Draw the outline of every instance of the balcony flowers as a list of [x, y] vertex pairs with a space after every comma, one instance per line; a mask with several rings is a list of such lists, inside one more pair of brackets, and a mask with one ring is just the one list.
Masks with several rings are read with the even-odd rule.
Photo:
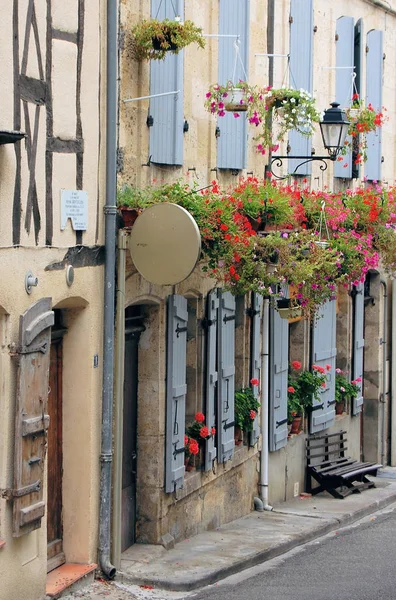
[[[269, 86], [264, 88], [253, 86], [242, 80], [236, 83], [229, 81], [224, 85], [216, 84], [211, 86], [206, 94], [205, 107], [213, 116], [224, 117], [226, 113], [229, 100], [235, 88], [241, 91], [241, 97], [239, 101], [241, 111], [245, 112], [249, 125], [255, 127], [257, 132], [254, 138], [259, 153], [265, 154], [268, 149], [276, 152], [280, 142], [284, 140], [288, 131], [294, 129], [307, 136], [311, 136], [314, 130], [314, 123], [320, 121], [320, 115], [315, 106], [315, 101], [311, 94], [302, 89], [298, 90], [287, 88], [274, 89]], [[240, 114], [234, 111], [234, 117], [239, 118]]]
[[182, 22], [179, 16], [172, 20], [168, 19], [161, 21], [154, 19], [147, 19], [140, 22], [135, 25], [132, 30], [132, 44], [134, 56], [138, 60], [163, 60], [166, 56], [167, 52], [171, 52], [176, 55], [182, 49], [191, 43], [195, 43], [201, 48], [205, 48], [205, 40], [202, 34], [202, 28], [196, 26], [192, 21], [188, 20]]
[[[252, 387], [246, 387], [235, 392], [235, 426], [244, 432], [251, 432], [253, 429], [253, 424], [258, 412], [260, 404], [254, 394]], [[251, 385], [255, 386], [259, 384], [258, 380], [252, 378]]]
[[327, 373], [331, 370], [331, 366], [327, 364], [325, 367], [318, 365], [312, 365], [311, 370], [302, 370], [302, 363], [296, 360], [291, 363], [289, 370], [288, 383], [288, 422], [291, 423], [295, 417], [301, 418], [308, 413], [313, 403], [313, 399], [320, 400], [320, 392], [322, 388], [326, 388], [327, 383]]

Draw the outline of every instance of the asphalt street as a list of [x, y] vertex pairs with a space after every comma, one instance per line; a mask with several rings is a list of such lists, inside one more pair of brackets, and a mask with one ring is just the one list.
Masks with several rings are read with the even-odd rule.
[[195, 600], [378, 600], [396, 600], [396, 508], [391, 511], [373, 516], [355, 526], [330, 534], [326, 537], [306, 545], [301, 549], [269, 564], [231, 578], [220, 585], [212, 586], [193, 596]]

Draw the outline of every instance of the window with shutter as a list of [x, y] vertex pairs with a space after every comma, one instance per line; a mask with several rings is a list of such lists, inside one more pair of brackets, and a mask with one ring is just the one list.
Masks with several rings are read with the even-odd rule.
[[[367, 46], [366, 50], [367, 54], [366, 65], [366, 105], [371, 103], [375, 110], [381, 110], [382, 106], [383, 64], [383, 32], [378, 30], [370, 30], [367, 35]], [[367, 134], [367, 160], [364, 171], [368, 181], [381, 180], [382, 175], [381, 171], [382, 151], [382, 137], [381, 128], [376, 132], [371, 132]]]
[[47, 407], [50, 352], [50, 329], [54, 322], [54, 314], [51, 308], [51, 298], [43, 298], [29, 308], [20, 318], [19, 343], [15, 350], [14, 356], [18, 362], [16, 404], [14, 467], [14, 490], [8, 490], [7, 497], [13, 501], [13, 536], [19, 537], [41, 527], [41, 520], [45, 512], [45, 501], [43, 491], [44, 465], [47, 445], [47, 430], [49, 426], [49, 419]]
[[[344, 16], [337, 19], [336, 28], [336, 100], [343, 109], [350, 106], [353, 93], [354, 93], [353, 82], [354, 69], [349, 67], [354, 67], [354, 35], [355, 37], [354, 18]], [[334, 165], [334, 176], [344, 178], [352, 178], [352, 150], [342, 156], [343, 161], [336, 161]], [[352, 140], [351, 136], [348, 136], [347, 141], [351, 144]]]
[[[253, 292], [252, 301], [252, 314], [251, 341], [251, 379], [256, 379], [260, 382], [260, 386], [252, 386], [253, 393], [260, 403], [261, 375], [261, 327], [261, 317], [263, 302], [263, 297], [259, 294]], [[260, 435], [259, 416], [256, 414], [253, 425], [253, 429], [250, 435], [249, 443], [252, 447], [257, 443]]]
[[218, 319], [218, 417], [217, 421], [218, 457], [219, 462], [225, 462], [233, 456], [234, 450], [234, 405], [235, 383], [235, 297], [229, 292], [223, 292], [219, 289], [218, 296], [219, 300]]
[[[334, 423], [335, 417], [335, 387], [336, 349], [336, 300], [327, 301], [327, 302], [319, 308], [317, 317], [313, 323], [312, 344], [312, 363], [321, 366], [326, 369], [327, 375], [327, 381], [326, 388], [321, 389], [319, 402], [314, 399], [310, 420], [310, 430], [312, 434], [323, 430], [329, 427]], [[330, 370], [327, 369], [326, 365], [330, 365]]]
[[168, 298], [167, 348], [167, 371], [166, 394], [166, 432], [165, 491], [169, 493], [183, 487], [185, 466], [184, 468], [185, 403], [187, 389], [186, 382], [186, 354], [188, 314], [187, 309], [187, 301], [183, 296], [173, 295]]
[[352, 381], [360, 377], [362, 381], [359, 385], [360, 391], [357, 397], [352, 400], [352, 415], [355, 416], [361, 413], [363, 409], [363, 371], [364, 349], [364, 285], [362, 282], [356, 289], [354, 297], [353, 335], [353, 358]]
[[[152, 162], [171, 165], [183, 165], [183, 135], [184, 113], [184, 79], [183, 75], [184, 63], [184, 53], [182, 49], [178, 54], [168, 53], [164, 60], [151, 60], [150, 65], [150, 95], [179, 91], [178, 93], [150, 99], [150, 106], [149, 113], [153, 119], [153, 124], [150, 128], [150, 146], [149, 153]], [[167, 18], [172, 20], [177, 16], [184, 20], [184, 2], [180, 0], [151, 0], [151, 17], [160, 20]]]
[[[223, 84], [232, 79], [236, 82], [240, 80], [246, 80], [248, 69], [250, 0], [220, 0], [219, 11], [219, 35], [239, 36], [239, 40], [235, 37], [219, 37], [219, 55], [218, 78], [219, 83]], [[240, 170], [246, 167], [247, 141], [247, 123], [245, 117], [235, 118], [232, 113], [228, 113], [223, 117], [219, 118], [218, 123], [220, 130], [220, 135], [217, 139], [217, 167], [221, 169], [231, 169]], [[235, 47], [236, 42], [238, 44], [240, 59], [237, 59]]]
[[269, 422], [269, 447], [270, 451], [276, 451], [283, 447], [287, 444], [288, 431], [287, 422], [287, 399], [288, 377], [289, 337], [289, 323], [287, 319], [282, 319], [276, 309], [272, 308], [270, 314], [270, 368], [269, 409], [270, 413]]
[[[207, 344], [206, 349], [207, 362], [206, 367], [206, 422], [210, 432], [212, 427], [216, 427], [216, 411], [217, 389], [218, 374], [217, 367], [217, 325], [219, 301], [217, 290], [213, 290], [208, 296], [206, 327], [207, 334], [206, 339]], [[205, 455], [205, 470], [211, 470], [217, 454], [214, 437], [210, 437], [206, 442]]]
[[[297, 89], [303, 88], [312, 94], [313, 84], [313, 0], [291, 0], [290, 11], [290, 87]], [[295, 131], [291, 131], [289, 135], [289, 144], [291, 148], [290, 152], [292, 155], [311, 156], [311, 137], [307, 137]], [[311, 172], [311, 164], [309, 163], [298, 168], [298, 175], [309, 175]], [[288, 168], [290, 173], [296, 168], [300, 161], [293, 160], [289, 160]]]

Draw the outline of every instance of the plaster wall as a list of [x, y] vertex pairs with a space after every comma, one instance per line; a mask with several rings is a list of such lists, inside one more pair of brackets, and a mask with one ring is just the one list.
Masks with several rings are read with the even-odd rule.
[[[80, 109], [84, 149], [82, 181], [79, 187], [76, 154], [54, 153], [53, 174], [46, 172], [47, 106], [26, 102], [32, 137], [37, 130], [37, 154], [35, 160], [35, 174], [40, 230], [36, 239], [32, 222], [27, 219], [27, 200], [32, 167], [28, 160], [28, 140], [0, 147], [0, 400], [0, 489], [13, 488], [16, 366], [10, 355], [9, 344], [18, 342], [19, 316], [40, 298], [51, 297], [53, 307], [62, 309], [68, 330], [63, 342], [63, 503], [64, 549], [67, 562], [97, 563], [100, 434], [102, 378], [103, 266], [92, 251], [87, 260], [81, 259], [82, 249], [72, 257], [68, 252], [77, 242], [69, 220], [64, 231], [60, 229], [60, 189], [85, 189], [88, 193], [88, 229], [82, 234], [83, 244], [89, 246], [103, 243], [102, 213], [104, 172], [104, 138], [100, 130], [104, 115], [105, 85], [101, 86], [101, 67], [106, 40], [103, 28], [106, 3], [99, 0], [86, 3], [86, 13], [80, 12], [78, 0], [63, 2], [52, 0], [52, 27], [73, 39], [79, 28], [84, 37], [80, 67], [77, 63], [77, 44], [56, 39], [53, 43], [52, 91], [54, 103], [54, 135], [66, 140], [75, 139], [77, 114]], [[0, 498], [0, 539], [6, 543], [0, 551], [0, 600], [40, 600], [44, 597], [47, 565], [47, 532], [45, 515], [40, 529], [19, 538], [12, 537], [12, 503]], [[23, 58], [28, 1], [22, 0], [14, 3], [1, 0], [2, 16], [0, 27], [0, 70], [3, 92], [0, 128], [9, 130], [14, 128], [14, 82], [16, 61], [20, 66]], [[35, 0], [34, 4], [41, 57], [44, 73], [40, 73], [40, 63], [34, 35], [31, 29], [26, 74], [31, 78], [46, 80], [47, 36], [47, 3]], [[12, 247], [14, 222], [13, 217], [14, 186], [17, 181], [21, 183], [21, 241], [19, 247]], [[53, 232], [52, 247], [46, 247], [45, 233], [48, 204], [46, 188], [50, 181], [53, 198]], [[13, 56], [13, 4], [18, 6], [19, 53]], [[29, 269], [39, 281], [29, 296], [25, 291], [24, 281]], [[75, 262], [75, 280], [70, 288], [66, 282], [66, 265]], [[17, 171], [16, 153], [19, 147], [22, 155], [20, 179]], [[21, 102], [22, 130], [27, 131], [26, 113]], [[77, 70], [81, 75], [81, 95], [77, 96]], [[94, 368], [94, 357], [99, 356], [99, 366]], [[44, 479], [44, 499], [47, 493]]]

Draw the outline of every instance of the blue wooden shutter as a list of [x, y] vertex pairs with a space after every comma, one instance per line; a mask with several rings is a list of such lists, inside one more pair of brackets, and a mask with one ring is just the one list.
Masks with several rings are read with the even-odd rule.
[[[350, 106], [353, 93], [353, 81], [352, 77], [355, 70], [346, 68], [354, 66], [354, 41], [355, 35], [354, 18], [344, 16], [337, 19], [336, 32], [338, 38], [336, 42], [336, 100], [340, 105], [341, 108], [346, 108]], [[352, 151], [348, 151], [345, 155], [341, 156], [342, 161], [336, 161], [334, 168], [334, 177], [348, 178], [352, 178]], [[350, 136], [347, 138], [350, 144], [352, 140]]]
[[[359, 97], [362, 98], [362, 87], [363, 65], [363, 49], [364, 45], [363, 40], [363, 22], [360, 18], [355, 25], [354, 38], [354, 52], [355, 80], [354, 91], [359, 94]], [[361, 167], [360, 163], [352, 163], [352, 178], [359, 178], [361, 175]]]
[[[261, 322], [261, 315], [263, 303], [263, 297], [259, 294], [253, 292], [252, 305], [252, 318], [251, 341], [251, 378], [257, 379], [260, 383], [260, 386], [252, 386], [253, 393], [260, 403], [261, 378], [261, 330], [260, 326]], [[254, 420], [252, 432], [250, 434], [250, 445], [253, 446], [257, 443], [260, 433], [259, 418], [257, 414]]]
[[313, 327], [312, 352], [312, 363], [326, 368], [327, 363], [331, 366], [331, 370], [327, 372], [327, 384], [325, 389], [323, 388], [320, 393], [320, 402], [314, 399], [310, 422], [310, 430], [312, 434], [323, 430], [329, 427], [334, 423], [335, 417], [335, 387], [336, 349], [336, 300], [327, 301], [327, 302], [319, 308], [317, 317], [314, 322]]
[[[150, 95], [180, 90], [178, 94], [174, 94], [151, 99], [149, 112], [153, 119], [153, 124], [150, 128], [150, 146], [149, 153], [152, 162], [171, 165], [183, 165], [183, 157], [184, 92], [183, 85], [184, 53], [182, 49], [178, 54], [168, 53], [164, 60], [152, 60], [150, 64]], [[160, 20], [167, 18], [173, 20], [177, 15], [184, 19], [184, 2], [179, 0], [153, 0], [151, 4], [151, 16]]]
[[[313, 89], [313, 0], [291, 0], [290, 9], [291, 24], [290, 25], [290, 87], [297, 89], [302, 88], [311, 93]], [[307, 137], [295, 131], [291, 131], [289, 135], [289, 144], [291, 148], [290, 153], [293, 155], [310, 156], [312, 143], [310, 137]], [[311, 165], [307, 164], [298, 169], [297, 175], [307, 175], [311, 173]], [[291, 173], [296, 167], [300, 161], [289, 160], [288, 169]]]
[[287, 444], [288, 431], [287, 422], [287, 398], [288, 376], [289, 329], [289, 323], [287, 319], [282, 319], [276, 309], [272, 307], [270, 315], [270, 358], [269, 363], [270, 367], [269, 422], [269, 447], [270, 451], [277, 451]]
[[361, 378], [362, 382], [359, 384], [360, 390], [358, 397], [353, 399], [352, 404], [352, 415], [354, 416], [359, 415], [363, 408], [363, 371], [364, 349], [364, 284], [361, 283], [356, 289], [356, 294], [354, 297], [354, 310], [353, 333], [353, 341], [354, 345], [353, 350], [353, 362], [352, 379]]
[[[216, 426], [216, 399], [218, 375], [217, 368], [217, 322], [219, 301], [217, 294], [217, 290], [213, 290], [208, 296], [207, 321], [207, 337], [206, 342], [207, 346], [206, 355], [207, 353], [206, 376], [206, 421], [209, 431]], [[205, 463], [205, 470], [211, 470], [217, 453], [214, 437], [210, 437], [206, 442]]]
[[[371, 103], [375, 110], [382, 110], [382, 104], [383, 66], [383, 32], [378, 30], [370, 30], [367, 35], [367, 51], [366, 74], [366, 105]], [[365, 165], [364, 173], [368, 180], [381, 180], [382, 140], [381, 128], [376, 132], [367, 133], [367, 161]]]
[[[244, 113], [237, 113], [241, 116], [236, 119], [232, 113], [228, 113], [218, 119], [218, 125], [220, 129], [220, 136], [217, 140], [217, 167], [221, 169], [233, 169], [240, 170], [246, 167], [247, 141], [247, 123]], [[244, 70], [239, 60], [237, 61], [234, 82], [247, 79], [244, 71], [248, 73], [249, 24], [250, 0], [220, 0], [219, 13], [219, 35], [240, 35], [239, 42], [240, 56], [243, 64]], [[235, 60], [235, 46], [236, 38], [223, 38], [219, 37], [219, 57], [218, 78], [219, 84], [224, 84], [233, 77]]]
[[217, 423], [218, 447], [219, 462], [225, 462], [233, 456], [234, 450], [234, 405], [235, 383], [235, 297], [229, 292], [223, 292], [219, 291], [218, 334], [218, 415]]
[[187, 320], [188, 322], [187, 301], [183, 296], [173, 295], [168, 298], [167, 348], [166, 420], [166, 458], [165, 491], [169, 493], [183, 486], [184, 478], [184, 462], [185, 406], [187, 388], [186, 384]]

